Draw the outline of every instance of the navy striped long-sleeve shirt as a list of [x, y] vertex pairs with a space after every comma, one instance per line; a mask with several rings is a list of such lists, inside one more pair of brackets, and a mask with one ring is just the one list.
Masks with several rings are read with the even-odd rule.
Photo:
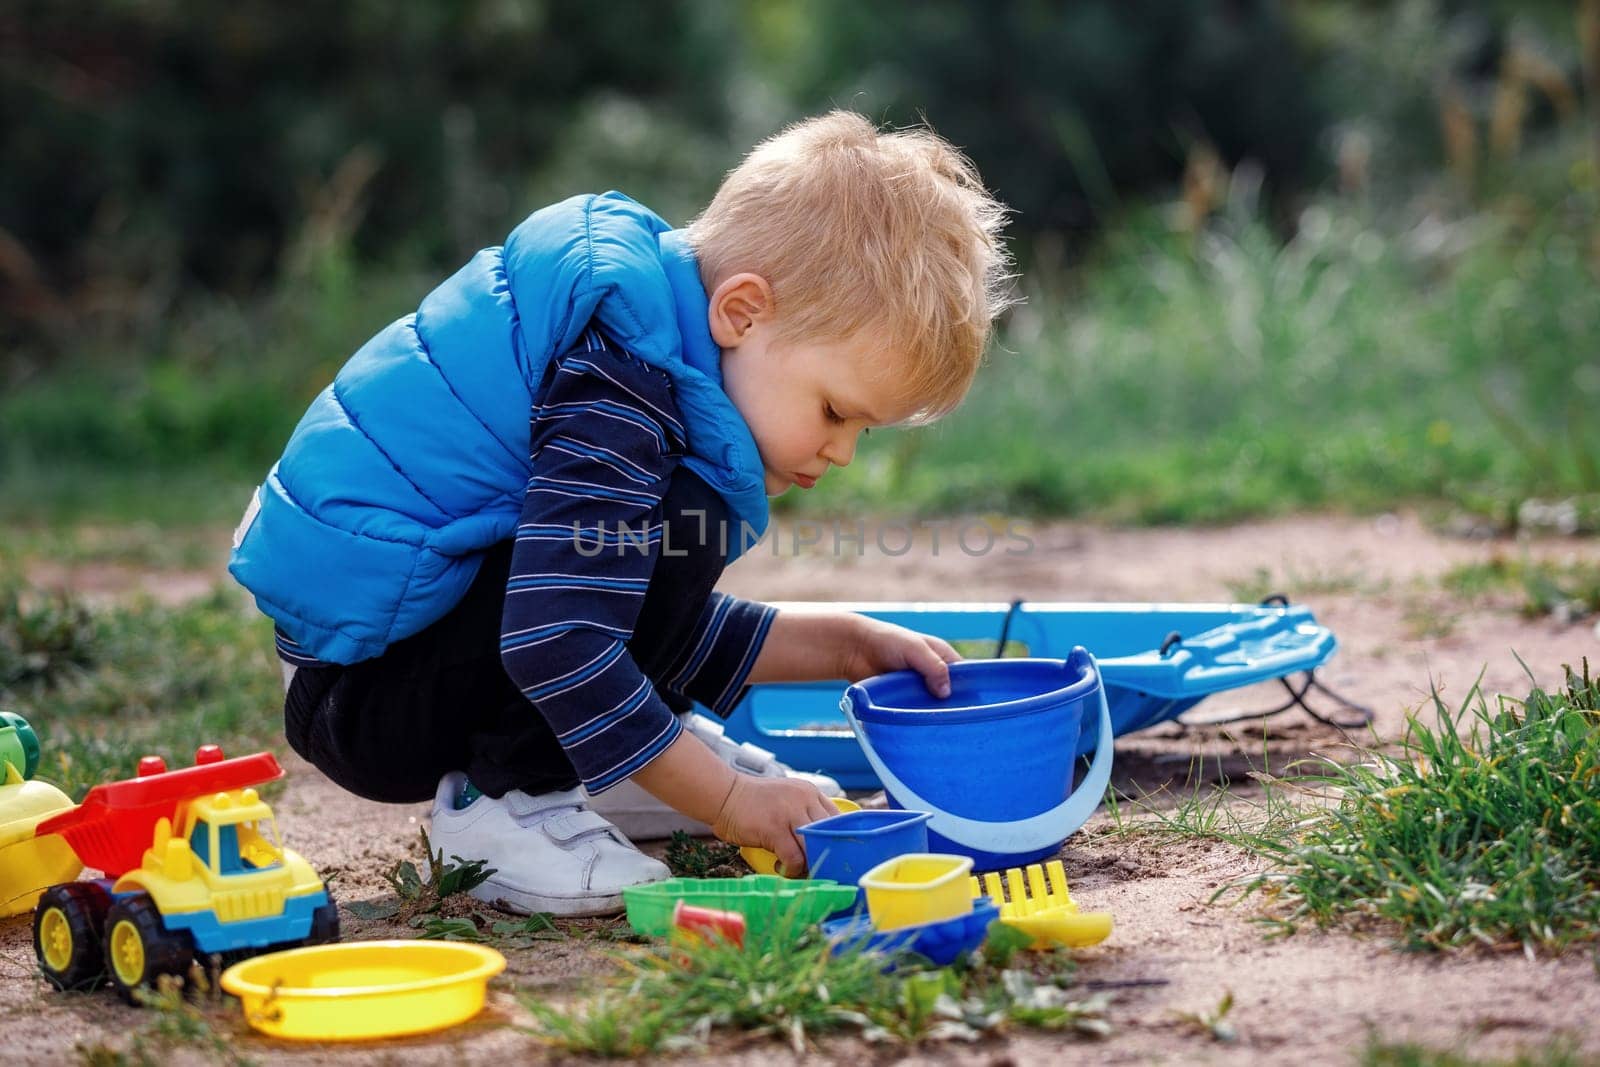
[[[554, 361], [532, 421], [533, 470], [514, 547], [503, 618], [502, 659], [509, 675], [547, 719], [588, 790], [598, 793], [631, 775], [672, 743], [681, 729], [680, 722], [628, 653], [627, 644], [662, 548], [663, 529], [657, 511], [686, 443], [668, 375], [608, 345], [600, 334], [591, 330], [575, 351]], [[662, 684], [725, 715], [736, 701], [774, 615], [771, 608], [714, 594]]]
[[[531, 471], [513, 550], [502, 619], [501, 662], [512, 681], [547, 720], [588, 791], [600, 793], [635, 773], [672, 743], [683, 728], [665, 698], [693, 698], [723, 716], [738, 702], [776, 611], [768, 606], [714, 592], [672, 662], [655, 682], [645, 676], [627, 648], [663, 544], [660, 504], [685, 449], [685, 434], [667, 374], [625, 354], [591, 329], [572, 352], [552, 360], [531, 418]], [[309, 662], [280, 633], [279, 654], [292, 664]]]

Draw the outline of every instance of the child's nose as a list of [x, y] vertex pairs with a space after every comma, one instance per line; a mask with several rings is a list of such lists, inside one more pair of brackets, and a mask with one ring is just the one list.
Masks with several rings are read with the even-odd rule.
[[855, 432], [845, 432], [830, 439], [820, 454], [825, 459], [834, 466], [842, 468], [849, 465], [853, 458], [856, 447], [858, 436]]

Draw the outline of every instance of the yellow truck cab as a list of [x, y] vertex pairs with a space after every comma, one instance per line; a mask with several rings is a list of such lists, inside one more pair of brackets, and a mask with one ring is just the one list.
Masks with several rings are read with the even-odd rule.
[[322, 882], [304, 858], [280, 845], [273, 813], [254, 788], [221, 792], [179, 803], [175, 826], [164, 818], [157, 822], [151, 847], [146, 851], [140, 867], [127, 873], [113, 885], [113, 894], [142, 890], [149, 893], [170, 927], [179, 915], [210, 910], [219, 922], [228, 923], [281, 915], [288, 900], [322, 892]]

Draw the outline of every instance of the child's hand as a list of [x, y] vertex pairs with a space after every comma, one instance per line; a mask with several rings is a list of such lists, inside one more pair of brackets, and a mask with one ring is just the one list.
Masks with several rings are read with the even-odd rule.
[[766, 848], [776, 854], [786, 876], [801, 876], [806, 868], [805, 854], [794, 829], [838, 813], [834, 805], [812, 784], [797, 778], [764, 778], [739, 773], [711, 827], [718, 838], [733, 844]]
[[908, 668], [918, 670], [931, 694], [942, 698], [950, 695], [949, 664], [960, 660], [961, 656], [945, 641], [935, 636], [922, 634], [900, 626], [863, 616], [854, 615], [855, 622], [843, 652], [842, 676], [853, 682], [879, 674]]

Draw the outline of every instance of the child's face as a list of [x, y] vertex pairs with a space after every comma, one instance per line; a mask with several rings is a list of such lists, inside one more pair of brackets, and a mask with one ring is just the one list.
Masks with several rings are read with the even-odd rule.
[[850, 464], [860, 436], [868, 427], [892, 424], [911, 415], [871, 374], [886, 356], [868, 344], [852, 340], [824, 343], [792, 343], [770, 336], [770, 331], [753, 330], [736, 347], [723, 349], [722, 366], [725, 390], [746, 421], [758, 447], [765, 470], [765, 485], [768, 496], [779, 496], [793, 484], [807, 490], [831, 468]]
[[723, 387], [751, 429], [765, 469], [765, 485], [768, 496], [778, 496], [794, 485], [810, 489], [831, 467], [850, 464], [860, 435], [869, 427], [896, 423], [911, 417], [915, 407], [896, 397], [890, 381], [897, 359], [870, 334], [833, 342], [791, 341], [778, 336], [769, 288], [759, 276], [744, 274], [721, 284], [712, 297], [710, 326], [722, 352]]

